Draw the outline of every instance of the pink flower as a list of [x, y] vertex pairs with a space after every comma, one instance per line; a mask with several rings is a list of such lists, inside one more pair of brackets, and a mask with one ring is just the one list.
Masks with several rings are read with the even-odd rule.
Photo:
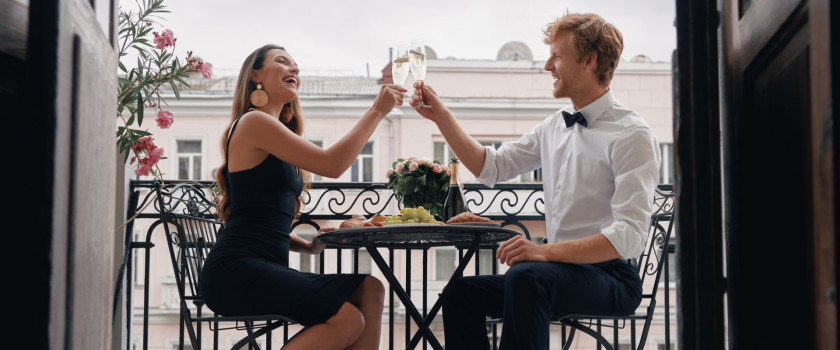
[[153, 142], [153, 138], [150, 136], [145, 136], [138, 139], [138, 143], [131, 146], [132, 150], [137, 153], [144, 151], [149, 151], [155, 149], [157, 146]]
[[417, 158], [413, 156], [409, 157], [406, 160], [410, 162], [413, 162], [417, 160]]
[[135, 174], [142, 176], [149, 176], [153, 165], [143, 164], [135, 170]]
[[174, 46], [176, 40], [172, 31], [168, 29], [164, 30], [162, 34], [158, 34], [157, 32], [153, 32], [155, 38], [154, 39], [155, 47], [159, 49], [164, 49], [165, 47]]
[[433, 164], [432, 167], [432, 171], [437, 174], [440, 174], [443, 170], [444, 169], [442, 165], [438, 164]]
[[404, 163], [400, 162], [401, 163], [397, 163], [395, 167], [395, 172], [398, 174], [402, 174], [403, 171], [405, 167]]
[[213, 67], [211, 63], [207, 62], [202, 62], [199, 67], [198, 69], [202, 74], [204, 78], [210, 78], [212, 74], [212, 69]]
[[418, 168], [419, 164], [415, 161], [416, 162], [411, 162], [408, 167], [409, 171], [416, 171]]
[[447, 176], [451, 176], [451, 172], [447, 167], [446, 172]]
[[386, 172], [386, 177], [389, 178], [396, 172], [392, 169], [388, 169], [387, 174]]
[[174, 120], [173, 115], [170, 111], [160, 110], [157, 115], [156, 121], [158, 126], [162, 129], [166, 129], [170, 127], [172, 124]]
[[148, 164], [152, 165], [152, 166], [157, 164], [162, 157], [164, 153], [164, 149], [162, 148], [157, 148], [151, 151], [150, 151], [147, 157]]

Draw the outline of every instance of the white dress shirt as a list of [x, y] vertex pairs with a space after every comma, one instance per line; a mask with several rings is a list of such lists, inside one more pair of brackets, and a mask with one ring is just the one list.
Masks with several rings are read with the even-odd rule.
[[478, 181], [490, 187], [524, 173], [542, 167], [546, 217], [546, 231], [549, 243], [585, 238], [602, 232], [624, 259], [638, 258], [645, 246], [655, 190], [659, 178], [660, 152], [658, 142], [652, 130], [642, 118], [615, 100], [611, 91], [607, 91], [604, 95], [578, 111], [586, 118], [588, 128], [576, 123], [567, 128], [561, 111], [575, 112], [572, 105], [557, 111], [515, 142], [502, 145], [498, 150], [486, 146], [486, 159]]

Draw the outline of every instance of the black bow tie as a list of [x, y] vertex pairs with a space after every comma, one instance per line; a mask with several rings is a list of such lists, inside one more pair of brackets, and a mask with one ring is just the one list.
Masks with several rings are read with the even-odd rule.
[[584, 127], [588, 126], [587, 122], [583, 115], [579, 112], [575, 112], [573, 115], [565, 111], [562, 111], [563, 118], [567, 127], [571, 127], [576, 122], [580, 124]]

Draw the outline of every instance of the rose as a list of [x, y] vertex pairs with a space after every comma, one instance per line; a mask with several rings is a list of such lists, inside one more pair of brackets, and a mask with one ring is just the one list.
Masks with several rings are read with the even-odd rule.
[[442, 205], [448, 190], [450, 176], [447, 168], [438, 161], [409, 157], [405, 159], [401, 158], [392, 163], [392, 167], [386, 173], [388, 180], [387, 187], [393, 189], [395, 198], [406, 208], [422, 206], [434, 215], [440, 215], [442, 211]]

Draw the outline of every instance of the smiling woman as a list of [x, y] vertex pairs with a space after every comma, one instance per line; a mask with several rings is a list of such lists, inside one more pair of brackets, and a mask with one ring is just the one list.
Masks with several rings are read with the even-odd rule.
[[[224, 159], [216, 174], [219, 191], [217, 213], [224, 222], [224, 229], [208, 256], [202, 274], [202, 292], [208, 307], [221, 315], [277, 314], [291, 318], [306, 327], [285, 345], [283, 349], [341, 348], [378, 349], [385, 287], [378, 279], [365, 274], [309, 274], [289, 267], [289, 251], [320, 254], [325, 246], [315, 241], [308, 241], [290, 233], [292, 221], [299, 216], [310, 172], [324, 176], [337, 177], [351, 166], [379, 123], [392, 108], [401, 103], [405, 89], [394, 85], [382, 85], [373, 105], [343, 137], [331, 147], [324, 149], [303, 138], [303, 116], [298, 99], [298, 89], [301, 84], [297, 62], [285, 48], [277, 45], [265, 45], [253, 51], [243, 62], [234, 93], [231, 119], [221, 138], [221, 148]], [[324, 227], [319, 233], [332, 230]]]

